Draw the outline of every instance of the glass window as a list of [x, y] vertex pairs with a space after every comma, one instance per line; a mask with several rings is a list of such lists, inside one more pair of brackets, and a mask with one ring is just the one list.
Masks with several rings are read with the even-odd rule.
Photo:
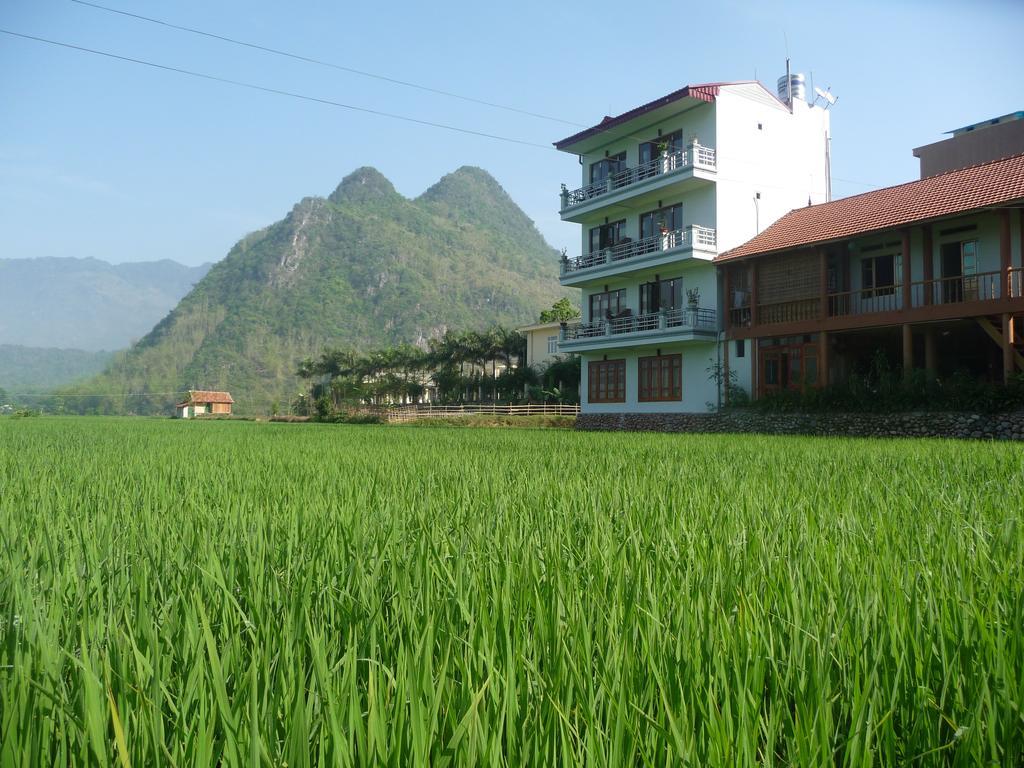
[[619, 243], [625, 236], [626, 220], [617, 221], [589, 229], [590, 252], [595, 253]]
[[668, 231], [682, 230], [682, 204], [678, 204], [645, 213], [640, 216], [640, 239], [652, 237], [660, 233], [662, 225]]
[[894, 294], [896, 286], [901, 284], [902, 257], [894, 254], [886, 254], [861, 259], [862, 298]]
[[622, 152], [615, 155], [607, 157], [590, 165], [590, 183], [595, 183], [606, 180], [610, 176], [619, 171], [625, 168], [626, 153]]
[[640, 288], [640, 314], [647, 314], [665, 310], [678, 309], [682, 307], [682, 278], [673, 278], [642, 284]]
[[590, 320], [594, 322], [618, 315], [625, 309], [625, 288], [592, 295], [589, 298]]
[[588, 366], [588, 402], [595, 403], [625, 402], [625, 359], [605, 361], [591, 361]]
[[547, 336], [547, 350], [548, 354], [557, 354], [557, 342], [558, 338], [556, 334], [555, 336]]
[[682, 397], [681, 366], [681, 354], [647, 357], [638, 358], [638, 399], [642, 402], [667, 401], [681, 401]]
[[683, 146], [682, 139], [682, 129], [676, 131], [639, 144], [639, 164], [647, 163], [659, 157], [662, 151], [672, 154], [681, 150]]

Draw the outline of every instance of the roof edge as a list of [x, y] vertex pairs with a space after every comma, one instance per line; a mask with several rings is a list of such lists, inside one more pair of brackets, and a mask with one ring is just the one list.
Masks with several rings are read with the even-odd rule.
[[656, 109], [686, 98], [695, 98], [708, 103], [715, 101], [722, 86], [738, 83], [707, 83], [705, 84], [689, 85], [628, 111], [613, 117], [607, 116], [599, 123], [553, 143], [554, 147], [561, 151], [572, 145], [591, 137], [610, 130]]

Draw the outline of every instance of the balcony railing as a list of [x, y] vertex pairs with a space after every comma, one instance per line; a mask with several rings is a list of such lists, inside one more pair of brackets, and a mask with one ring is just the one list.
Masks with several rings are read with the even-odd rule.
[[654, 253], [689, 247], [713, 251], [716, 247], [717, 237], [714, 229], [694, 225], [681, 229], [670, 231], [635, 241], [627, 239], [607, 248], [562, 261], [561, 274], [565, 275], [581, 270], [628, 260]]
[[[915, 281], [910, 284], [910, 305], [905, 307], [903, 287], [898, 285], [827, 294], [826, 299], [827, 318], [832, 318], [908, 310], [916, 310], [931, 306], [954, 305], [999, 300], [1004, 298], [1017, 299], [1024, 298], [1024, 269], [1014, 268], [1006, 272], [988, 272], [971, 275]], [[821, 319], [821, 299], [817, 297], [807, 297], [783, 302], [757, 303], [757, 325], [765, 325], [816, 320]], [[749, 326], [753, 319], [750, 305], [730, 306], [729, 313], [730, 323], [735, 326]]]
[[712, 309], [693, 307], [687, 307], [640, 315], [627, 315], [599, 321], [570, 324], [562, 328], [560, 338], [563, 342], [625, 335], [644, 332], [690, 330], [717, 331], [717, 312]]
[[561, 206], [562, 210], [584, 203], [611, 192], [622, 189], [652, 178], [679, 170], [698, 168], [714, 171], [716, 167], [716, 154], [713, 148], [701, 146], [695, 142], [684, 150], [663, 154], [658, 157], [634, 167], [622, 169], [609, 175], [606, 179], [601, 180], [571, 191], [564, 187], [561, 196]]

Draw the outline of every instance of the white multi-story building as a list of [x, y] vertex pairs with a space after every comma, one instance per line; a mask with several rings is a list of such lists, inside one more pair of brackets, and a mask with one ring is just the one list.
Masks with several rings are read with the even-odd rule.
[[[582, 321], [562, 327], [558, 349], [582, 356], [581, 400], [583, 412], [696, 412], [720, 401], [712, 372], [721, 358], [720, 290], [712, 260], [717, 254], [745, 242], [791, 209], [828, 200], [828, 112], [803, 100], [802, 76], [794, 76], [791, 84], [780, 80], [781, 99], [755, 81], [690, 85], [616, 117], [605, 117], [600, 123], [554, 144], [557, 149], [579, 156], [583, 186], [561, 191], [561, 219], [582, 225], [580, 252], [562, 260], [560, 283], [582, 289]], [[749, 359], [740, 349], [729, 359], [741, 382], [750, 380]]]

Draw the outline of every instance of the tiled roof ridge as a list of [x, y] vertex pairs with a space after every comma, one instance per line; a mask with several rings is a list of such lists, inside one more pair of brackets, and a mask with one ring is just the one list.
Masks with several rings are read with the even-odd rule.
[[232, 403], [234, 402], [230, 392], [214, 390], [187, 390], [187, 402], [211, 402]]

